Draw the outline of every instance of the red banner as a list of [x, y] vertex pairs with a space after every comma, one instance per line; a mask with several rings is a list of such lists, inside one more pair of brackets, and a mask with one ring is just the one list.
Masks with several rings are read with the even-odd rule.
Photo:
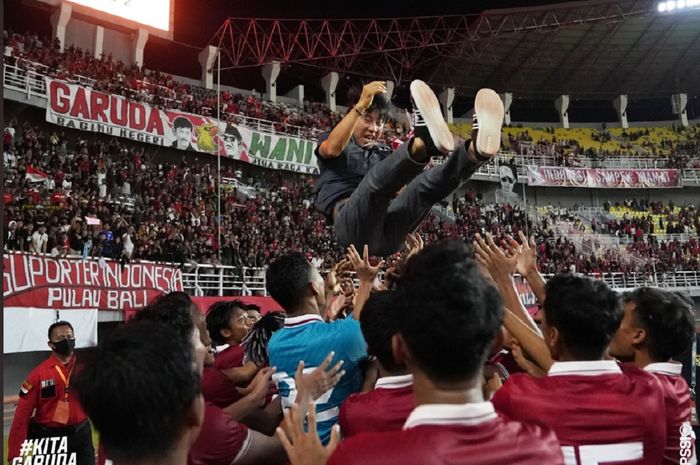
[[142, 308], [156, 296], [166, 292], [182, 290], [182, 272], [175, 267], [145, 263], [134, 263], [123, 266], [114, 261], [84, 260], [77, 258], [55, 258], [22, 254], [3, 255], [3, 294], [5, 307], [28, 307], [50, 309], [68, 309], [95, 308], [103, 310], [125, 310]]
[[534, 186], [568, 187], [607, 188], [682, 188], [682, 181], [678, 170], [674, 169], [605, 169], [583, 168], [551, 167], [527, 166], [528, 184]]

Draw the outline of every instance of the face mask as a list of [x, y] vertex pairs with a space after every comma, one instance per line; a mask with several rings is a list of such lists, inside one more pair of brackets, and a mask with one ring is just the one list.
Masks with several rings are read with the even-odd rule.
[[75, 346], [75, 339], [65, 339], [54, 343], [54, 351], [58, 354], [64, 356], [68, 356], [72, 354], [74, 350]]

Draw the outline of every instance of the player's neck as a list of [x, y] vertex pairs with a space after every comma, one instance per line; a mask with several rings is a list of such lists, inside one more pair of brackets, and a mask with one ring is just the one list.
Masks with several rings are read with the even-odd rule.
[[416, 406], [420, 405], [435, 404], [455, 404], [460, 405], [468, 403], [477, 403], [484, 402], [483, 392], [481, 388], [481, 383], [471, 380], [463, 382], [451, 383], [434, 383], [425, 376], [425, 374], [418, 372], [414, 372], [414, 382], [413, 389], [415, 402]]
[[380, 364], [379, 365], [379, 378], [393, 377], [397, 376], [401, 376], [409, 374], [410, 373], [406, 370], [391, 371], [386, 369]]
[[287, 317], [298, 317], [304, 315], [320, 315], [319, 309], [315, 299], [313, 298], [308, 299], [301, 305], [295, 308], [287, 310]]
[[650, 364], [655, 363], [666, 362], [669, 360], [657, 360], [653, 359], [647, 351], [635, 351], [634, 356], [634, 363], [637, 367], [643, 368]]

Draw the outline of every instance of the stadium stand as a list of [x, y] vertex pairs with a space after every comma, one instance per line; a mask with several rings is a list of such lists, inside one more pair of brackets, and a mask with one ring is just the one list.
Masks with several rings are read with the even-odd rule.
[[[230, 165], [223, 174], [227, 192], [223, 199], [222, 245], [217, 244], [215, 169], [209, 164], [183, 159], [180, 163], [158, 164], [148, 161], [148, 154], [125, 145], [115, 139], [89, 144], [82, 138], [71, 143], [62, 130], [25, 124], [5, 128], [4, 149], [7, 181], [5, 197], [6, 221], [17, 238], [4, 242], [7, 250], [30, 251], [31, 236], [41, 223], [47, 225], [47, 252], [59, 255], [84, 254], [121, 260], [148, 260], [164, 262], [263, 267], [285, 252], [298, 251], [310, 254], [328, 264], [334, 263], [344, 254], [335, 242], [323, 216], [313, 208], [313, 179], [303, 176], [288, 178], [259, 171], [248, 182], [248, 196]], [[632, 200], [624, 205], [606, 206], [615, 219], [593, 223], [586, 228], [574, 212], [559, 208], [541, 209], [533, 214], [516, 205], [487, 204], [480, 195], [468, 191], [464, 198], [455, 198], [449, 207], [455, 214], [453, 222], [432, 214], [422, 225], [420, 231], [430, 241], [453, 237], [468, 239], [478, 232], [500, 237], [526, 230], [537, 237], [543, 270], [551, 273], [574, 269], [585, 273], [651, 271], [651, 264], [633, 263], [618, 251], [595, 248], [586, 254], [563, 234], [557, 234], [555, 223], [564, 219], [578, 231], [634, 238], [633, 253], [643, 258], [662, 251], [655, 266], [664, 271], [698, 270], [697, 260], [691, 251], [697, 249], [697, 240], [690, 238], [698, 231], [697, 206], [678, 206]], [[670, 256], [665, 241], [653, 238], [653, 226], [658, 233], [684, 235], [668, 244], [671, 249], [684, 251]], [[33, 182], [27, 169], [41, 172], [40, 182]], [[89, 225], [87, 218], [99, 219], [99, 225]], [[639, 241], [648, 243], [648, 248], [635, 244]], [[221, 246], [221, 262], [216, 258]]]

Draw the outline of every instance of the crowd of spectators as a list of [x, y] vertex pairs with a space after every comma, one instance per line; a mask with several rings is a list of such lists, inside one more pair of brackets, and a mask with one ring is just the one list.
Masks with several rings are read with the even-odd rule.
[[[305, 176], [284, 177], [281, 173], [260, 172], [244, 180], [254, 188], [246, 195], [228, 183], [222, 186], [221, 245], [219, 241], [215, 168], [205, 160], [184, 156], [179, 163], [154, 163], [143, 149], [125, 146], [117, 140], [88, 142], [85, 138], [70, 142], [62, 129], [47, 130], [26, 123], [4, 130], [4, 159], [6, 170], [5, 206], [7, 231], [4, 240], [6, 249], [63, 256], [72, 254], [110, 258], [123, 261], [146, 260], [180, 263], [220, 264], [244, 267], [263, 267], [287, 251], [300, 251], [322, 263], [335, 263], [345, 253], [336, 243], [324, 217], [313, 206], [313, 178]], [[565, 209], [553, 210], [547, 217], [536, 220], [518, 205], [486, 203], [479, 194], [469, 191], [463, 196], [454, 198], [451, 207], [455, 215], [455, 222], [430, 214], [419, 230], [427, 242], [449, 237], [472, 238], [477, 233], [502, 237], [524, 231], [536, 236], [542, 271], [551, 273], [574, 269], [580, 272], [595, 273], [637, 271], [640, 267], [617, 250], [600, 250], [596, 253], [583, 253], [574, 242], [556, 234], [554, 225], [557, 220], [569, 221], [575, 228], [583, 225]], [[597, 232], [623, 234], [641, 239], [629, 248], [633, 256], [655, 258], [656, 269], [697, 269], [697, 241], [663, 243], [653, 239], [655, 225], [650, 214], [664, 215], [657, 229], [673, 232], [680, 227], [697, 230], [699, 218], [696, 207], [631, 200], [623, 206], [638, 212], [648, 211], [650, 215], [625, 218], [600, 225]], [[34, 182], [27, 175], [28, 166], [46, 175], [46, 181]], [[243, 177], [240, 171], [229, 165], [222, 174], [224, 179]]]
[[[62, 130], [47, 132], [26, 123], [13, 136], [11, 131], [5, 130], [4, 146], [6, 173], [6, 187], [4, 197], [8, 234], [5, 238], [6, 249], [57, 254], [81, 254], [125, 260], [140, 259], [181, 263], [190, 260], [200, 263], [217, 263], [219, 249], [217, 216], [216, 173], [212, 165], [184, 156], [179, 164], [153, 164], [143, 150], [128, 148], [115, 140], [90, 143], [81, 138], [71, 147]], [[222, 188], [221, 253], [223, 265], [264, 266], [281, 253], [302, 246], [321, 254], [334, 249], [322, 215], [313, 209], [312, 179], [301, 176], [291, 182], [274, 175], [257, 178], [257, 195], [246, 196], [226, 184]], [[33, 250], [30, 237], [40, 225], [46, 229], [47, 238], [44, 250]], [[46, 181], [34, 182], [26, 176], [28, 166], [47, 175]], [[221, 175], [225, 178], [235, 178], [237, 173], [230, 165]]]
[[[601, 167], [606, 160], [628, 156], [637, 157], [657, 157], [660, 150], [664, 149], [667, 153], [663, 163], [656, 166], [660, 167], [680, 169], [689, 168], [700, 168], [700, 125], [694, 125], [687, 129], [675, 129], [678, 134], [678, 140], [664, 139], [657, 145], [649, 141], [645, 141], [637, 146], [633, 143], [636, 139], [629, 136], [634, 135], [638, 137], [646, 133], [642, 130], [634, 132], [629, 134], [623, 131], [621, 140], [617, 141], [619, 145], [619, 149], [612, 150], [604, 148], [583, 147], [580, 141], [574, 138], [562, 138], [557, 136], [554, 128], [545, 128], [546, 133], [552, 135], [546, 137], [542, 135], [535, 139], [526, 128], [516, 133], [508, 133], [507, 138], [507, 148], [526, 157], [547, 157], [550, 162], [557, 166], [572, 167], [580, 167], [584, 166]], [[593, 131], [590, 136], [591, 140], [602, 143], [610, 142], [612, 137], [609, 131]], [[584, 158], [589, 162], [584, 164]]]
[[[9, 30], [4, 30], [4, 53], [6, 64], [15, 64], [24, 68], [32, 68], [56, 78], [75, 81], [99, 91], [120, 95], [161, 108], [169, 108], [210, 116], [216, 114], [217, 100], [215, 91], [190, 85], [175, 79], [170, 74], [149, 70], [114, 58], [111, 53], [96, 58], [92, 52], [70, 45], [61, 52], [59, 40], [55, 39], [41, 38], [35, 33], [18, 34]], [[277, 132], [288, 133], [307, 138], [315, 138], [319, 132], [329, 130], [342, 118], [324, 103], [305, 102], [303, 107], [265, 101], [254, 95], [246, 95], [225, 91], [221, 97], [221, 109], [229, 123], [241, 122], [242, 116], [270, 121]]]

